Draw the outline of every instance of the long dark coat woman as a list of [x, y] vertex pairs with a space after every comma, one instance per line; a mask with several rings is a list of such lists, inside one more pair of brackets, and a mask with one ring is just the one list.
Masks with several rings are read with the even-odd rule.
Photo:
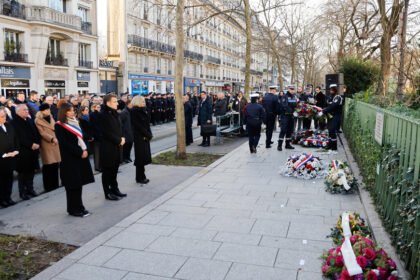
[[[212, 123], [212, 99], [206, 94], [202, 93], [202, 99], [199, 105], [198, 118], [198, 125], [201, 126]], [[199, 145], [202, 146], [210, 146], [210, 136], [205, 134], [201, 131], [201, 135], [203, 138], [203, 142]]]
[[82, 158], [83, 151], [78, 144], [78, 137], [58, 124], [55, 124], [55, 130], [57, 139], [58, 139], [61, 157], [60, 169], [60, 173], [63, 186], [65, 186], [68, 200], [67, 210], [70, 215], [83, 216], [84, 212], [86, 211], [83, 205], [81, 198], [82, 186], [94, 182], [94, 179], [90, 163], [88, 158]]
[[133, 131], [134, 141], [135, 159], [134, 164], [136, 167], [136, 181], [139, 183], [147, 183], [148, 179], [146, 178], [144, 166], [148, 165], [152, 162], [151, 155], [150, 145], [150, 141], [153, 137], [150, 127], [150, 123], [146, 108], [144, 107], [134, 107], [131, 111], [131, 120]]

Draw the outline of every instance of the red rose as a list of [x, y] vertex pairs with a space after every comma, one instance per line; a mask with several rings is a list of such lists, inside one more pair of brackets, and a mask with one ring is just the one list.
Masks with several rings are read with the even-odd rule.
[[343, 267], [344, 265], [344, 260], [342, 256], [337, 256], [336, 259], [336, 266], [339, 267]]
[[363, 248], [363, 254], [367, 259], [372, 261], [375, 260], [377, 255], [376, 255], [375, 251], [369, 248], [365, 248], [364, 250]]
[[395, 262], [391, 259], [390, 258], [387, 262], [387, 263], [390, 267], [391, 269], [395, 270], [397, 266]]
[[353, 244], [357, 241], [358, 237], [359, 236], [351, 236], [350, 239], [351, 244]]
[[362, 269], [364, 269], [367, 265], [368, 261], [365, 257], [361, 256], [357, 256], [359, 257], [356, 257], [356, 260], [358, 264], [359, 264]]
[[367, 276], [367, 280], [377, 280], [378, 278], [375, 272], [371, 270], [368, 274]]
[[334, 258], [333, 256], [328, 256], [326, 260], [326, 264], [331, 265], [331, 259], [335, 259]]
[[388, 277], [387, 280], [398, 280], [398, 277], [393, 275], [392, 275]]
[[351, 280], [352, 278], [348, 272], [347, 270], [343, 270], [341, 274], [341, 278], [339, 279], [344, 280]]
[[376, 268], [378, 269], [380, 277], [380, 279], [386, 279], [388, 275], [388, 271], [385, 269], [381, 267]]
[[323, 274], [326, 274], [330, 268], [330, 266], [326, 264], [324, 264], [321, 269]]

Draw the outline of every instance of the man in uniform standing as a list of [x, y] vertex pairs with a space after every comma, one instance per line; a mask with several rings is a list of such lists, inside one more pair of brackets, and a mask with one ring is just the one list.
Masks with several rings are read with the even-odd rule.
[[258, 144], [260, 138], [261, 130], [261, 125], [265, 120], [266, 116], [265, 111], [262, 105], [258, 104], [257, 101], [260, 97], [258, 93], [254, 93], [250, 95], [251, 99], [251, 103], [246, 105], [244, 112], [244, 125], [246, 125], [247, 133], [248, 131], [249, 143], [250, 153], [256, 153]]
[[329, 136], [330, 140], [328, 149], [333, 151], [337, 151], [337, 133], [340, 126], [342, 111], [343, 104], [343, 100], [342, 96], [338, 94], [337, 84], [330, 84], [330, 95], [327, 102], [328, 106], [318, 115], [322, 116], [322, 114], [330, 114], [333, 116], [328, 119], [328, 128]]
[[297, 98], [294, 93], [294, 87], [292, 84], [288, 89], [287, 93], [279, 98], [280, 112], [280, 121], [281, 129], [278, 141], [278, 145], [277, 150], [282, 151], [283, 140], [286, 136], [286, 144], [285, 149], [294, 149], [294, 147], [290, 145], [291, 139], [291, 135], [293, 131], [294, 127], [294, 122], [293, 113], [296, 107], [297, 103]]
[[265, 110], [266, 114], [266, 148], [271, 148], [271, 144], [273, 144], [272, 139], [273, 130], [274, 130], [276, 116], [278, 112], [278, 104], [279, 100], [277, 96], [276, 95], [276, 91], [277, 87], [275, 86], [270, 86], [269, 89], [270, 92], [266, 93], [263, 100], [263, 106]]

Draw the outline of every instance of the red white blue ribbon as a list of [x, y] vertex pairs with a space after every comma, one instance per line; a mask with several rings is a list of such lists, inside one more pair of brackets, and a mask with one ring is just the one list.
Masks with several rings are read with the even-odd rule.
[[337, 160], [332, 160], [332, 169], [338, 170], [338, 168], [339, 164]]
[[77, 127], [66, 123], [63, 123], [59, 121], [56, 123], [58, 124], [64, 128], [68, 131], [75, 135], [79, 138], [83, 139], [83, 134], [80, 128]]
[[301, 161], [296, 164], [295, 165], [295, 169], [298, 170], [301, 168], [309, 161], [314, 157], [312, 156], [314, 155], [310, 154], [308, 155]]

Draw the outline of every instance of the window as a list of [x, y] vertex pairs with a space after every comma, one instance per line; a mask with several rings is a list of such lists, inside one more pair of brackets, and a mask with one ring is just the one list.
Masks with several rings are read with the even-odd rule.
[[147, 1], [144, 2], [143, 15], [143, 19], [146, 20], [148, 19], [148, 6]]
[[16, 53], [20, 53], [21, 45], [19, 33], [14, 31], [6, 30], [5, 33], [4, 49], [5, 53], [9, 54]]
[[79, 52], [78, 56], [79, 62], [79, 66], [85, 66], [85, 65], [90, 59], [90, 52], [89, 54], [90, 45], [81, 43], [80, 45], [79, 43]]
[[156, 61], [156, 67], [157, 73], [160, 73], [161, 67], [161, 58], [157, 58]]
[[49, 0], [49, 6], [50, 8], [60, 12], [66, 12], [66, 5], [65, 0]]
[[60, 42], [61, 44], [60, 40], [55, 39], [51, 38], [49, 42], [48, 48], [47, 51], [47, 56], [51, 57], [52, 58], [59, 57], [57, 56], [61, 55]]
[[78, 15], [81, 19], [82, 22], [88, 22], [88, 12], [89, 10], [87, 8], [79, 6], [78, 9]]

